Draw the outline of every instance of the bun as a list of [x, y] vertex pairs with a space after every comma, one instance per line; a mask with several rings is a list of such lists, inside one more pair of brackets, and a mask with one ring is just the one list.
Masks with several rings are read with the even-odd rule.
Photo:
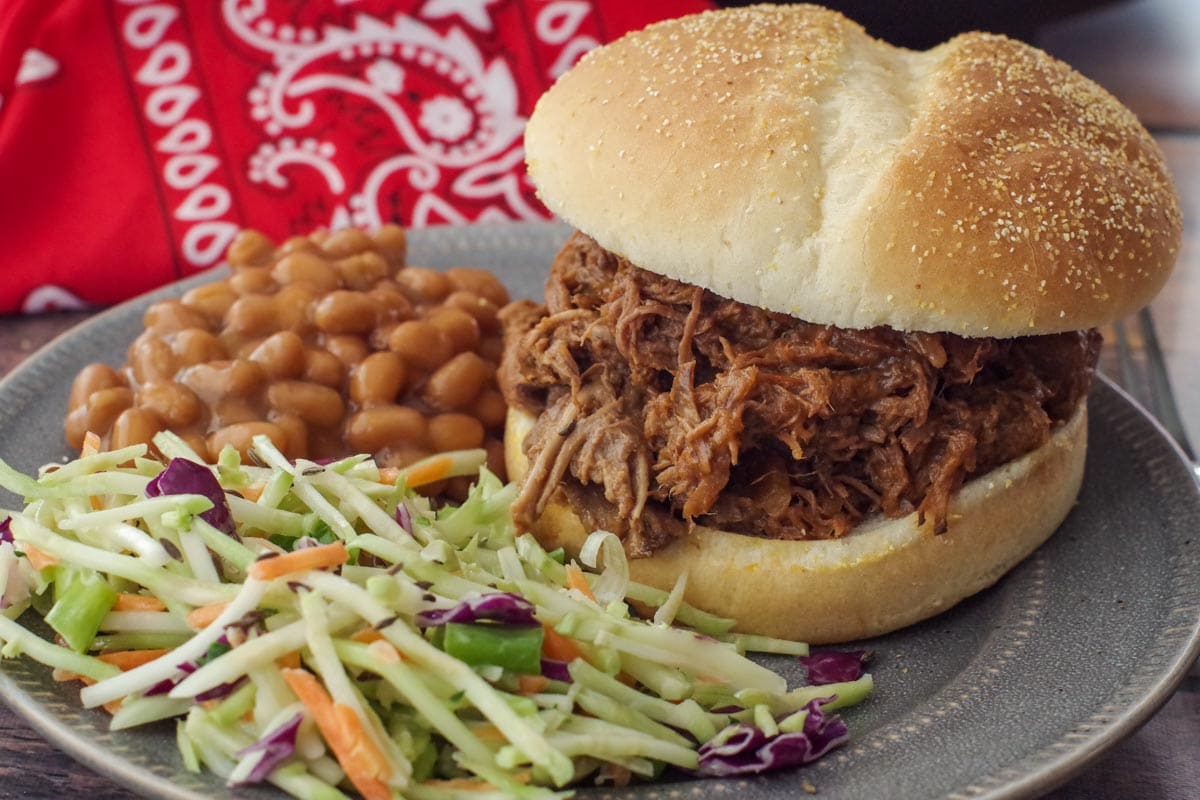
[[656, 24], [589, 53], [542, 97], [526, 128], [528, 169], [545, 204], [605, 247], [644, 268], [751, 305], [845, 328], [892, 327], [994, 338], [1092, 328], [1142, 307], [1165, 282], [1181, 240], [1180, 212], [1161, 152], [1132, 113], [1096, 84], [1036, 48], [996, 35], [969, 32], [924, 53], [891, 47], [836, 12], [812, 6], [762, 6], [709, 12]]
[[[939, 536], [917, 526], [916, 514], [900, 519], [874, 519], [841, 539], [812, 541], [769, 540], [704, 527], [648, 558], [630, 560], [632, 580], [669, 590], [680, 573], [688, 571], [686, 601], [706, 610], [737, 620], [739, 630], [822, 644], [850, 641], [881, 635], [935, 615], [992, 584], [1045, 541], [1063, 521], [1074, 503], [1082, 481], [1087, 433], [1086, 405], [1081, 405], [1074, 415], [1040, 448], [966, 484], [950, 504], [949, 531]], [[588, 533], [577, 516], [562, 501], [561, 491], [549, 504], [532, 531], [547, 549], [562, 546], [568, 553], [577, 554]], [[535, 418], [523, 412], [510, 409], [505, 439], [509, 479], [520, 481], [529, 467], [521, 445]]]

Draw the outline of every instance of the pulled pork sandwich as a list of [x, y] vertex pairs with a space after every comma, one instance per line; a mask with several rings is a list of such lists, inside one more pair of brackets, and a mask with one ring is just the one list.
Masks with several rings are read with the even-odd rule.
[[1134, 115], [1099, 87], [1033, 47], [1001, 37], [971, 32], [924, 53], [889, 47], [837, 13], [811, 6], [766, 6], [706, 13], [654, 25], [589, 54], [541, 99], [527, 127], [529, 171], [546, 206], [578, 228], [552, 264], [543, 304], [519, 303], [507, 308], [502, 386], [511, 407], [506, 443], [510, 474], [523, 481], [515, 518], [548, 545], [577, 551], [589, 530], [607, 529], [622, 537], [635, 579], [669, 589], [686, 572], [689, 601], [736, 619], [743, 630], [829, 643], [872, 636], [927, 618], [991, 584], [1043, 542], [1067, 516], [1081, 486], [1086, 440], [1086, 398], [1100, 343], [1095, 327], [1141, 307], [1166, 281], [1180, 238], [1180, 215], [1161, 154]]

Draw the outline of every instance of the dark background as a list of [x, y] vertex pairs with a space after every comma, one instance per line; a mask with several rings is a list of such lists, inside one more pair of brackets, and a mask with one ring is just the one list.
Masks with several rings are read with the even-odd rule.
[[[1121, 0], [824, 0], [819, 4], [838, 10], [861, 24], [874, 36], [896, 45], [917, 49], [929, 48], [963, 31], [978, 30], [1006, 34], [1015, 38], [1032, 41], [1038, 26], [1099, 6], [1117, 4]], [[760, 0], [717, 0], [723, 6], [749, 5]]]

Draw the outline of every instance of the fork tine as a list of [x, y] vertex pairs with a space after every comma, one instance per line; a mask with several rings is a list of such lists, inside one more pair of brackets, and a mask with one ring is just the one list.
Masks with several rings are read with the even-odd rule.
[[1173, 437], [1191, 461], [1195, 462], [1195, 452], [1189, 440], [1171, 387], [1164, 357], [1149, 309], [1144, 307], [1137, 315], [1138, 327], [1143, 343], [1143, 351], [1146, 355], [1146, 373], [1147, 389], [1152, 399], [1152, 403], [1149, 407], [1164, 427]]

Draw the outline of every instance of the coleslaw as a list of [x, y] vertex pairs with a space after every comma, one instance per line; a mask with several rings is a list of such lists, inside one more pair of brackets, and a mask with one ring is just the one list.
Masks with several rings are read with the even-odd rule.
[[[32, 478], [0, 462], [0, 486], [25, 499], [24, 509], [0, 512], [0, 656], [28, 656], [52, 668], [60, 681], [82, 680], [81, 703], [110, 710], [114, 730], [175, 719], [180, 755], [189, 770], [208, 768], [234, 786], [268, 782], [299, 798], [404, 797], [429, 800], [562, 797], [572, 784], [657, 778], [669, 769], [692, 775], [734, 775], [807, 763], [845, 742], [849, 731], [834, 711], [867, 698], [873, 680], [856, 668], [833, 670], [836, 680], [789, 688], [783, 678], [744, 655], [752, 650], [808, 657], [806, 645], [730, 632], [734, 624], [683, 603], [686, 575], [669, 593], [632, 582], [619, 540], [612, 533], [593, 532], [576, 564], [513, 530], [509, 510], [516, 489], [485, 470], [483, 450], [441, 454], [401, 470], [382, 469], [364, 455], [326, 463], [287, 460], [265, 437], [254, 440], [255, 463], [244, 463], [230, 447], [209, 467], [174, 434], [162, 433], [153, 442], [164, 460], [150, 458], [144, 445], [103, 453], [88, 445], [78, 460], [44, 467]], [[478, 476], [465, 502], [441, 506], [414, 491], [417, 486], [453, 476]]]

